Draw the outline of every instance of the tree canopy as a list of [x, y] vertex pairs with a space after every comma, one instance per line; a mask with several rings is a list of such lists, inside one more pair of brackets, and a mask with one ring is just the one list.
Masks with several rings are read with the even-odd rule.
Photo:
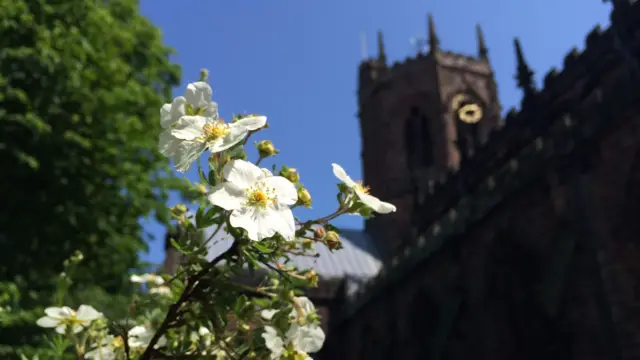
[[[101, 289], [106, 294], [114, 294], [128, 289], [127, 272], [139, 265], [138, 253], [146, 247], [139, 219], [154, 212], [164, 222], [169, 217], [166, 208], [167, 189], [178, 188], [182, 182], [171, 175], [167, 160], [156, 151], [160, 130], [158, 109], [170, 98], [171, 89], [179, 83], [179, 67], [170, 61], [171, 49], [163, 45], [160, 31], [139, 13], [138, 0], [71, 0], [56, 2], [41, 0], [0, 0], [0, 149], [2, 209], [0, 216], [0, 281], [14, 282], [19, 289], [28, 287], [32, 291], [20, 294], [19, 306], [27, 308], [50, 303], [54, 280], [62, 268], [62, 262], [78, 249], [85, 255], [75, 278], [78, 284], [90, 284]], [[0, 329], [2, 341], [30, 342], [24, 335]], [[6, 320], [0, 326], [9, 326], [11, 321]]]

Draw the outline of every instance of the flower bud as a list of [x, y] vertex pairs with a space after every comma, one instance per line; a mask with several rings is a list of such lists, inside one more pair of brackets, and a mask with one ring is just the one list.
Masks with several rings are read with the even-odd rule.
[[303, 248], [307, 249], [311, 247], [313, 245], [313, 241], [310, 239], [304, 238], [302, 241]]
[[200, 70], [200, 81], [205, 82], [208, 80], [209, 76], [209, 71], [205, 68], [204, 68]]
[[296, 169], [294, 168], [289, 168], [285, 166], [283, 166], [278, 175], [287, 178], [290, 182], [295, 183], [299, 182], [300, 180], [300, 176]]
[[259, 153], [260, 157], [264, 158], [269, 157], [276, 155], [278, 151], [270, 140], [265, 140], [258, 142], [256, 146]]
[[323, 239], [325, 239], [324, 238], [326, 234], [326, 230], [322, 227], [319, 227], [314, 230], [314, 238], [319, 241]]
[[203, 184], [198, 184], [196, 187], [196, 191], [201, 194], [204, 195], [206, 195], [208, 191], [206, 186]]
[[318, 284], [319, 278], [316, 272], [312, 270], [305, 275], [306, 280], [309, 281], [309, 286], [314, 287], [318, 287]]
[[182, 216], [183, 215], [187, 212], [187, 209], [185, 205], [183, 204], [177, 204], [177, 205], [173, 207], [170, 209], [172, 214], [178, 217]]
[[341, 244], [339, 235], [336, 232], [332, 231], [328, 231], [324, 239], [325, 243], [329, 249], [330, 249], [334, 250], [339, 248]]
[[312, 199], [310, 193], [304, 188], [299, 188], [298, 191], [298, 202], [306, 207], [310, 207], [312, 203]]
[[72, 263], [77, 263], [83, 260], [84, 258], [84, 256], [82, 252], [78, 250], [76, 251], [75, 251], [71, 258], [70, 257]]

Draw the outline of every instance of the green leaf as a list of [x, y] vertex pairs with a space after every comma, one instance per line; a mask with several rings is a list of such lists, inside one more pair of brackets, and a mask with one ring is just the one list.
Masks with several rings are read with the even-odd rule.
[[270, 248], [264, 244], [260, 242], [254, 242], [253, 241], [252, 246], [262, 253], [267, 254], [273, 253], [275, 250]]
[[171, 245], [177, 250], [181, 253], [185, 255], [190, 255], [192, 252], [187, 249], [183, 248], [175, 239], [171, 238], [170, 241]]
[[210, 186], [215, 187], [217, 184], [216, 178], [216, 174], [215, 170], [210, 170], [208, 174], [208, 182]]
[[196, 214], [195, 218], [196, 220], [196, 228], [198, 229], [202, 229], [205, 227], [201, 224], [203, 224], [204, 216], [205, 216], [204, 211], [204, 207], [200, 206], [197, 211]]
[[197, 164], [197, 168], [199, 176], [200, 182], [200, 183], [205, 184], [209, 183], [208, 182], [208, 177], [205, 175], [203, 169], [202, 171], [201, 162], [199, 158], [197, 161], [196, 159]]

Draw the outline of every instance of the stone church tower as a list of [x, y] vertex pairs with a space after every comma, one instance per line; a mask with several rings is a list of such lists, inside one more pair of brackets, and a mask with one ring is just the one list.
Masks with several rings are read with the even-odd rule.
[[452, 170], [457, 170], [461, 163], [473, 156], [475, 146], [487, 141], [489, 133], [501, 125], [497, 88], [481, 28], [477, 27], [478, 55], [473, 57], [441, 50], [433, 18], [428, 16], [428, 51], [391, 66], [387, 63], [382, 33], [378, 33], [378, 58], [365, 60], [359, 67], [358, 101], [361, 130], [364, 183], [372, 188], [375, 195], [396, 205], [398, 209], [396, 213], [368, 220], [365, 226], [367, 232], [375, 238], [382, 253], [390, 254], [414, 235], [412, 229], [415, 219], [415, 211], [430, 188]]

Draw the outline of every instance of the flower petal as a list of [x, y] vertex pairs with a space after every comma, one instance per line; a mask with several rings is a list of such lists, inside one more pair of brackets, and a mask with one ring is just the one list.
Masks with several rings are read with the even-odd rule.
[[138, 283], [145, 283], [146, 281], [142, 276], [133, 274], [135, 275], [131, 275], [130, 280], [131, 282]]
[[86, 353], [85, 355], [85, 359], [94, 360], [114, 360], [116, 355], [113, 348], [109, 346], [102, 346]]
[[69, 317], [73, 314], [73, 310], [70, 308], [66, 306], [62, 307], [51, 307], [47, 308], [44, 310], [46, 314], [50, 317], [60, 319], [68, 318]]
[[41, 327], [47, 328], [51, 328], [56, 327], [60, 324], [60, 320], [58, 319], [47, 316], [39, 318], [36, 322], [36, 324]]
[[246, 198], [244, 190], [238, 187], [233, 183], [229, 182], [225, 182], [216, 186], [211, 192], [208, 196], [208, 200], [214, 205], [218, 206], [226, 210], [233, 210], [237, 209], [241, 207]]
[[276, 232], [276, 230], [271, 222], [273, 220], [270, 215], [270, 210], [266, 210], [250, 207], [243, 207], [232, 211], [230, 218], [230, 223], [233, 227], [245, 229], [250, 240], [257, 241], [274, 236]]
[[186, 140], [193, 140], [203, 135], [203, 127], [207, 122], [207, 118], [200, 116], [183, 116], [177, 121], [175, 125], [171, 130], [171, 135], [179, 139]]
[[201, 326], [198, 330], [198, 334], [201, 336], [205, 336], [206, 335], [211, 334], [210, 330], [205, 327]]
[[160, 120], [161, 126], [162, 128], [166, 128], [170, 126], [172, 122], [171, 115], [171, 110], [172, 104], [170, 103], [166, 103], [161, 107], [160, 112]]
[[199, 81], [200, 82], [189, 83], [185, 91], [185, 97], [187, 102], [192, 105], [199, 108], [205, 108], [211, 101], [212, 96], [213, 92], [209, 84], [205, 82]]
[[76, 334], [82, 331], [85, 328], [81, 325], [76, 325], [78, 324], [74, 325], [73, 324], [72, 331], [75, 335]]
[[280, 205], [274, 211], [269, 213], [270, 216], [267, 218], [272, 222], [272, 226], [286, 241], [293, 241], [295, 238], [295, 220], [292, 211], [288, 206], [284, 206]]
[[178, 148], [181, 142], [180, 140], [171, 135], [171, 130], [167, 130], [162, 132], [159, 136], [159, 152], [165, 156], [168, 157], [174, 156], [176, 151]]
[[234, 123], [229, 125], [230, 132], [225, 136], [221, 138], [214, 142], [208, 143], [209, 150], [213, 153], [220, 152], [228, 149], [241, 142], [248, 134], [248, 130], [244, 127], [238, 126]]
[[218, 108], [218, 104], [212, 101], [207, 104], [207, 105], [203, 114], [203, 116], [216, 120], [219, 118]]
[[55, 328], [55, 331], [60, 334], [66, 334], [66, 326], [65, 324], [61, 324]]
[[205, 149], [205, 145], [203, 143], [188, 141], [180, 143], [174, 155], [174, 161], [176, 170], [183, 173], [187, 171], [195, 160], [199, 158], [202, 153]]
[[265, 116], [250, 116], [252, 117], [247, 117], [237, 121], [233, 123], [233, 125], [245, 127], [248, 130], [253, 131], [261, 128], [266, 125], [267, 119]]
[[298, 200], [297, 191], [295, 185], [285, 178], [281, 176], [271, 176], [273, 177], [268, 177], [261, 181], [267, 186], [274, 188], [277, 200], [280, 204], [291, 205], [295, 204]]
[[261, 311], [261, 317], [269, 322], [273, 317], [278, 311], [279, 310], [269, 309], [265, 309]]
[[357, 184], [353, 181], [351, 177], [349, 177], [345, 171], [340, 165], [334, 163], [332, 164], [333, 170], [333, 172], [336, 177], [346, 185], [351, 188], [355, 187]]
[[385, 214], [396, 211], [396, 207], [390, 203], [384, 202], [373, 196], [368, 194], [366, 194], [360, 191], [356, 190], [356, 194], [360, 199], [362, 203], [369, 207], [376, 212], [381, 214]]
[[316, 325], [311, 325], [301, 326], [297, 324], [293, 324], [290, 328], [286, 335], [288, 342], [292, 344], [295, 350], [307, 353], [313, 353], [320, 350], [325, 340], [326, 336], [322, 328]]
[[315, 312], [315, 307], [314, 305], [309, 298], [305, 297], [296, 297], [296, 300], [298, 305], [302, 310], [304, 314], [302, 315], [306, 316], [314, 312]]
[[182, 117], [186, 115], [185, 107], [186, 101], [185, 97], [180, 96], [175, 98], [171, 104], [164, 104], [161, 110], [161, 127], [166, 129], [170, 127]]
[[77, 312], [76, 316], [78, 320], [83, 321], [92, 321], [100, 318], [104, 315], [91, 306], [87, 305], [80, 305], [77, 311]]
[[279, 359], [284, 351], [284, 343], [282, 339], [278, 336], [277, 332], [274, 327], [269, 326], [265, 326], [264, 329], [265, 330], [262, 336], [265, 341], [265, 345], [272, 353], [272, 359]]
[[253, 185], [256, 181], [264, 176], [264, 174], [259, 167], [247, 161], [241, 160], [233, 160], [226, 165], [223, 169], [224, 178], [232, 183], [240, 189], [245, 189]]

